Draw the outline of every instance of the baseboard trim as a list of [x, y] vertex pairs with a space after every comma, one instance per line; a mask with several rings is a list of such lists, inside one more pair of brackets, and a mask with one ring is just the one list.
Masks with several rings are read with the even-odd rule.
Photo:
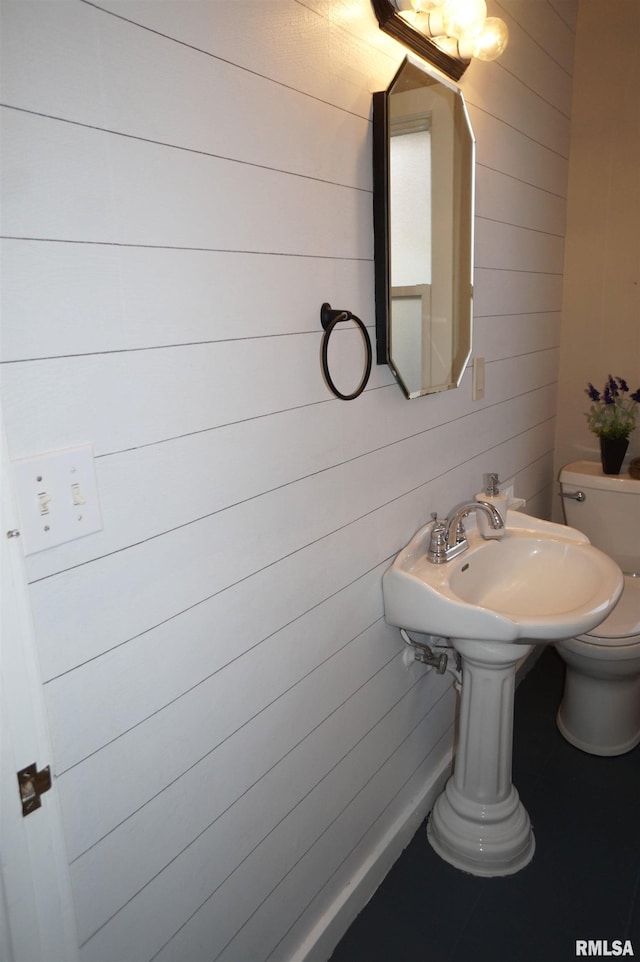
[[327, 962], [336, 946], [353, 922], [370, 900], [392, 867], [409, 843], [441, 793], [452, 770], [452, 757], [447, 753], [418, 796], [412, 795], [410, 802], [380, 840], [332, 903], [301, 944], [295, 954], [295, 962]]

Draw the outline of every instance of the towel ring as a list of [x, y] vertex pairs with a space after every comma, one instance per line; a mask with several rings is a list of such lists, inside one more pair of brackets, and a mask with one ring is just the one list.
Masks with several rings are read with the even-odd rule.
[[[327, 302], [322, 304], [320, 313], [322, 326], [325, 332], [322, 339], [322, 368], [325, 379], [332, 392], [339, 398], [343, 400], [352, 400], [359, 396], [363, 391], [368, 381], [371, 372], [372, 362], [372, 345], [366, 327], [360, 319], [349, 311], [332, 309]], [[331, 334], [338, 323], [352, 320], [360, 329], [365, 344], [366, 360], [365, 368], [362, 379], [355, 391], [349, 394], [342, 393], [335, 385], [330, 374], [328, 364], [328, 347]]]

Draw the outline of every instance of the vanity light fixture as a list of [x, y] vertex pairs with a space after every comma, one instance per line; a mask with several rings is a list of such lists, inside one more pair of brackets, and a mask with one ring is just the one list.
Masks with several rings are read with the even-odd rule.
[[487, 61], [494, 60], [502, 54], [508, 44], [508, 27], [502, 19], [487, 16], [486, 0], [371, 0], [381, 29], [401, 42], [453, 79], [459, 80], [472, 58]]

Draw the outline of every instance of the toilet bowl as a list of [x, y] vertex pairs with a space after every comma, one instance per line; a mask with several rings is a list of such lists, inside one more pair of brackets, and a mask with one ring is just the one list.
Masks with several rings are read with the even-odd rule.
[[612, 756], [631, 751], [640, 741], [640, 482], [625, 474], [613, 476], [604, 475], [599, 462], [579, 461], [568, 465], [559, 473], [566, 522], [586, 534], [594, 545], [612, 556], [624, 571], [624, 588], [620, 601], [604, 622], [588, 634], [556, 643], [556, 648], [566, 664], [564, 691], [557, 717], [558, 728], [567, 741], [589, 754]]

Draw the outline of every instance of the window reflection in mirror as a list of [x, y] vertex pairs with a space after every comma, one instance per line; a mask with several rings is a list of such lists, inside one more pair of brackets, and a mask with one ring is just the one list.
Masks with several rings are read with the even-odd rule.
[[471, 350], [473, 160], [473, 138], [462, 95], [453, 85], [439, 80], [411, 58], [406, 59], [387, 91], [374, 96], [374, 203], [378, 363], [389, 363], [408, 398], [456, 387], [460, 380]]

